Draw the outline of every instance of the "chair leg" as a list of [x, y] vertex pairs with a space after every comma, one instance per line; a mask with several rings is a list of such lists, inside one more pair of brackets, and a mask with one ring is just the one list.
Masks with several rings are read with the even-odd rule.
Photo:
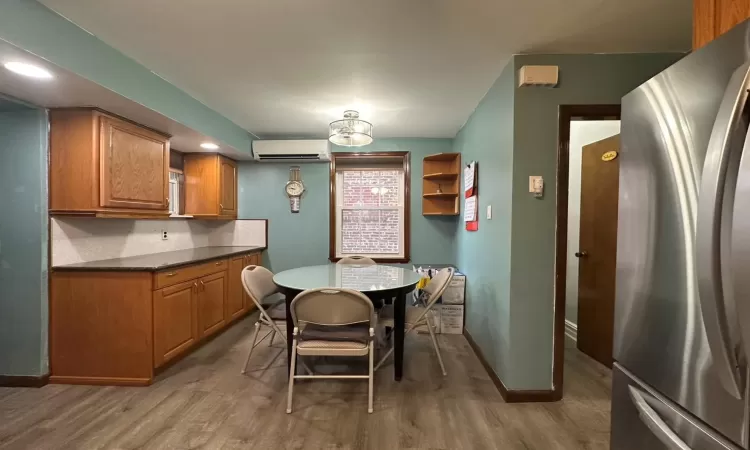
[[242, 374], [246, 374], [247, 366], [251, 357], [253, 350], [255, 346], [256, 342], [260, 329], [260, 322], [256, 322], [255, 325], [255, 331], [251, 345], [245, 363], [241, 372]]
[[296, 343], [297, 345], [296, 338], [293, 342], [291, 359], [291, 363], [289, 377], [288, 391], [287, 406], [286, 413], [289, 414], [292, 412], [293, 384], [294, 386], [296, 363]]
[[276, 331], [274, 330], [272, 330], [272, 332], [269, 343], [269, 347], [271, 347], [273, 344], [274, 339], [276, 335]]
[[371, 339], [369, 346], [369, 369], [368, 376], [369, 374], [368, 383], [369, 383], [368, 390], [368, 413], [373, 413], [373, 395], [374, 373], [373, 365], [374, 363], [374, 344]]
[[392, 346], [387, 353], [383, 356], [374, 369], [376, 371], [380, 368], [389, 356], [393, 353], [394, 349]]
[[427, 327], [429, 331], [432, 342], [438, 359], [442, 372], [443, 376], [447, 376], [447, 372], [444, 365], [439, 347], [437, 341], [436, 337], [429, 319], [427, 321]]

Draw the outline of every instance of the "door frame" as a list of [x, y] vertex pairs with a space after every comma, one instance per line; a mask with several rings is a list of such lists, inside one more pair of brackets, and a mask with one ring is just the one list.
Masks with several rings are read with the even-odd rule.
[[554, 400], [560, 400], [563, 396], [565, 333], [566, 284], [567, 264], [568, 204], [570, 127], [572, 120], [621, 120], [621, 104], [601, 104], [599, 105], [559, 105], [558, 131], [557, 169], [556, 174], [556, 210], [555, 263], [554, 299], [553, 357], [553, 394]]

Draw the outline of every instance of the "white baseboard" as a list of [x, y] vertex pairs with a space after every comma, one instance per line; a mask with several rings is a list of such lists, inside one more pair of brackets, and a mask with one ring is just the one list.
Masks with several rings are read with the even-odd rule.
[[574, 323], [566, 319], [565, 322], [565, 332], [566, 336], [573, 340], [574, 342], [577, 341], [577, 324]]

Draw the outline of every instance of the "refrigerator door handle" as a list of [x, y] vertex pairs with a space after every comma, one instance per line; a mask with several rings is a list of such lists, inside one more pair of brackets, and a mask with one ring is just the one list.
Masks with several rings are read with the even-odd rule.
[[722, 208], [725, 191], [725, 184], [732, 146], [745, 137], [746, 130], [739, 130], [750, 87], [750, 63], [745, 63], [734, 72], [724, 94], [710, 137], [703, 169], [698, 202], [695, 259], [701, 312], [703, 317], [707, 338], [719, 379], [729, 394], [738, 399], [743, 399], [738, 363], [729, 329], [725, 300], [725, 290], [722, 282], [721, 249]]
[[639, 389], [631, 385], [628, 387], [630, 396], [641, 420], [662, 443], [670, 450], [692, 450], [663, 420], [658, 414], [646, 401]]
[[731, 242], [731, 275], [740, 336], [744, 353], [746, 360], [750, 360], [750, 278], [747, 273], [750, 266], [750, 209], [747, 204], [750, 193], [750, 130], [749, 128], [739, 165], [732, 215]]

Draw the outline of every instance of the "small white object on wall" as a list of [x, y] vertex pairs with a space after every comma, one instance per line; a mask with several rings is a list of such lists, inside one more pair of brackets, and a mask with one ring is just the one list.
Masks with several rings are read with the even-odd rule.
[[537, 198], [542, 198], [544, 191], [544, 182], [542, 176], [529, 176], [529, 192], [533, 194]]
[[492, 218], [492, 209], [491, 205], [487, 205], [486, 212], [486, 216], [487, 220], [491, 220]]
[[519, 87], [537, 86], [542, 87], [557, 87], [559, 76], [559, 66], [526, 65], [519, 69]]

